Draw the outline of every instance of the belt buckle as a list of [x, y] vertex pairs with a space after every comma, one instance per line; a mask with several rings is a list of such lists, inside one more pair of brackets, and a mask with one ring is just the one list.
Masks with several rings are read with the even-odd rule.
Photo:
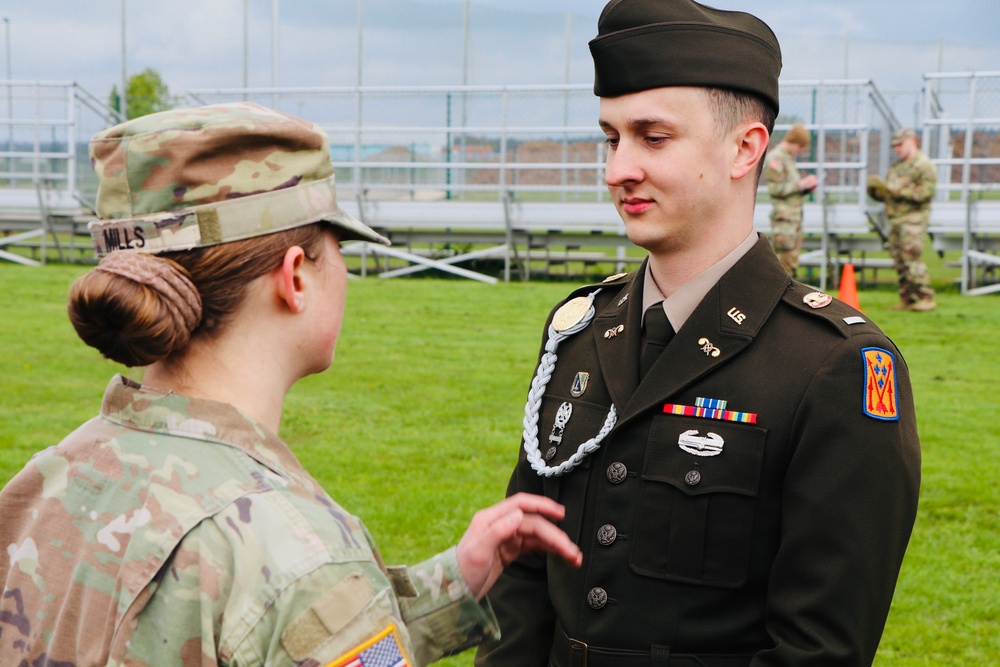
[[587, 667], [588, 646], [585, 642], [575, 639], [567, 637], [568, 643], [568, 655], [570, 667], [572, 667], [576, 664], [574, 658], [574, 649], [580, 649], [582, 653], [582, 662], [580, 667]]

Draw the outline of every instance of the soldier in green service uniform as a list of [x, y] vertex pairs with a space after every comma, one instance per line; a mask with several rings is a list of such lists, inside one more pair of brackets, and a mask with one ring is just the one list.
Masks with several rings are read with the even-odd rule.
[[934, 310], [936, 305], [927, 267], [922, 258], [929, 222], [932, 199], [935, 191], [937, 176], [932, 161], [918, 148], [915, 130], [904, 128], [894, 133], [891, 142], [899, 161], [890, 168], [884, 181], [876, 176], [869, 177], [868, 192], [871, 197], [885, 203], [885, 211], [889, 226], [889, 250], [898, 273], [900, 302], [891, 308], [898, 310], [924, 312]]
[[773, 247], [784, 269], [791, 277], [795, 277], [803, 242], [802, 222], [803, 218], [803, 203], [805, 196], [817, 188], [818, 180], [814, 173], [801, 176], [796, 165], [796, 156], [810, 148], [811, 136], [802, 123], [795, 123], [776, 147], [769, 151], [765, 162], [764, 177], [772, 203], [770, 215]]
[[502, 634], [481, 644], [476, 656], [479, 667], [868, 667], [876, 654], [917, 509], [921, 456], [908, 372], [900, 350], [858, 310], [789, 278], [766, 239], [754, 232], [754, 206], [761, 170], [779, 106], [780, 47], [769, 26], [750, 14], [713, 9], [690, 0], [611, 0], [602, 12], [591, 47], [602, 128], [607, 138], [606, 183], [630, 239], [649, 253], [638, 270], [577, 289], [556, 305], [544, 327], [536, 372], [526, 395], [521, 448], [507, 492], [542, 492], [566, 506], [562, 526], [584, 551], [584, 568], [574, 569], [539, 554], [521, 557], [505, 570], [489, 594]]
[[91, 229], [100, 263], [72, 286], [68, 313], [81, 338], [113, 361], [146, 368], [143, 383], [118, 375], [108, 385], [99, 415], [35, 458], [0, 491], [0, 665], [180, 667], [190, 665], [262, 666], [422, 665], [497, 635], [496, 619], [483, 597], [505, 564], [525, 550], [551, 550], [579, 566], [580, 552], [549, 519], [560, 519], [564, 509], [547, 498], [522, 494], [477, 513], [459, 545], [413, 567], [386, 567], [364, 525], [327, 495], [277, 435], [285, 394], [296, 380], [329, 367], [340, 329], [348, 276], [338, 243], [345, 239], [387, 240], [337, 207], [327, 135], [317, 125], [250, 103], [165, 111], [110, 128], [93, 138], [90, 153], [99, 177], [98, 215]]

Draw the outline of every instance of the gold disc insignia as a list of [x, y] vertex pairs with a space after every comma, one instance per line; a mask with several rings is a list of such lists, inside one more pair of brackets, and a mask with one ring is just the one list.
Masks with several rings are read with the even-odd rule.
[[564, 304], [558, 309], [553, 317], [552, 324], [554, 331], [558, 332], [562, 332], [572, 327], [581, 321], [589, 310], [591, 305], [588, 297], [581, 296], [572, 299]]

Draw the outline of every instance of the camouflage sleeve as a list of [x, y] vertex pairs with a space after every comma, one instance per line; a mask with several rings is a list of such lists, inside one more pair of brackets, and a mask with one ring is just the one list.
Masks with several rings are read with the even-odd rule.
[[798, 183], [798, 179], [789, 171], [778, 157], [770, 157], [766, 164], [764, 173], [768, 192], [773, 199], [783, 199], [801, 193]]
[[[484, 638], [499, 639], [499, 625], [487, 598], [477, 601], [469, 589], [459, 570], [455, 547], [417, 565], [406, 568], [390, 568], [390, 575], [400, 599], [403, 616], [410, 633], [417, 662], [422, 664], [463, 651], [482, 642]], [[401, 596], [408, 588], [410, 596]]]
[[[122, 665], [224, 664], [230, 667], [346, 664], [390, 656], [395, 664], [421, 665], [474, 643], [490, 625], [493, 613], [479, 607], [460, 578], [453, 554], [446, 554], [412, 570], [410, 591], [401, 589], [398, 572], [384, 571], [377, 554], [369, 548], [369, 536], [361, 524], [346, 523], [343, 543], [317, 541], [302, 516], [282, 499], [257, 497], [251, 506], [232, 504], [188, 533], [158, 577], [158, 587], [140, 616]], [[412, 593], [405, 608], [400, 606], [399, 593]]]
[[885, 183], [878, 175], [869, 175], [866, 188], [867, 194], [874, 200], [881, 202], [885, 201], [887, 192]]

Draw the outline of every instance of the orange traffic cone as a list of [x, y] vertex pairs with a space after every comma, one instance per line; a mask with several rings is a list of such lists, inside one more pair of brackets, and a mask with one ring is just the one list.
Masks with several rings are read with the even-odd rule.
[[843, 268], [842, 275], [839, 286], [838, 299], [860, 311], [861, 309], [858, 297], [854, 267], [852, 263], [846, 263]]

